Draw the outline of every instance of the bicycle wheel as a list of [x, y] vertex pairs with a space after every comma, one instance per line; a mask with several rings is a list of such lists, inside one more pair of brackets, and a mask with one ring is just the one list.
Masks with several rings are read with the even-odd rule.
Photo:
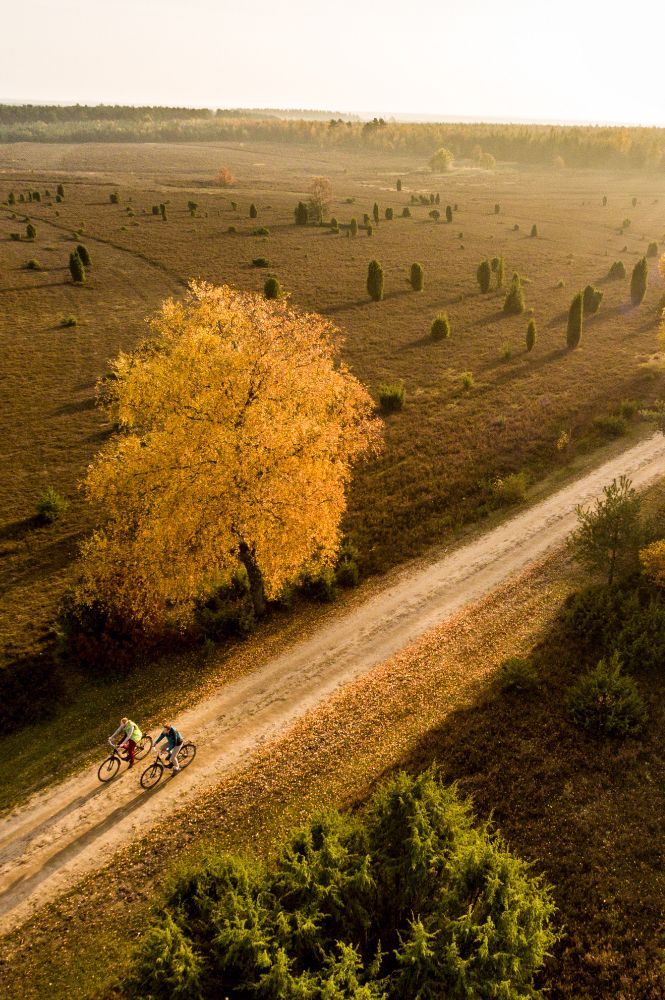
[[196, 746], [191, 743], [184, 743], [177, 758], [181, 769], [187, 767], [193, 760], [196, 754]]
[[153, 744], [152, 736], [144, 735], [141, 740], [136, 746], [134, 752], [136, 760], [141, 760], [152, 750]]
[[156, 760], [144, 771], [141, 777], [141, 784], [145, 789], [149, 789], [155, 786], [160, 781], [164, 769], [162, 763], [158, 760]]
[[98, 777], [101, 782], [106, 782], [112, 779], [118, 772], [120, 765], [120, 761], [117, 755], [113, 754], [103, 761], [98, 770]]

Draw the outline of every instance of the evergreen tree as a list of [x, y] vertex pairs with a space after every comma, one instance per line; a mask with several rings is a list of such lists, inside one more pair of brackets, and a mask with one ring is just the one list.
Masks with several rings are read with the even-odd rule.
[[373, 209], [373, 216], [375, 224], [379, 224], [379, 207], [377, 203], [375, 203]]
[[79, 244], [76, 249], [76, 253], [77, 253], [84, 267], [91, 267], [91, 258], [89, 253], [85, 245]]
[[626, 269], [623, 261], [619, 260], [613, 263], [609, 269], [608, 276], [611, 279], [618, 279], [626, 277]]
[[303, 202], [301, 200], [295, 210], [295, 221], [297, 225], [307, 225], [309, 216], [308, 215], [308, 210], [307, 205]]
[[657, 241], [652, 241], [648, 244], [647, 255], [646, 253], [647, 258], [654, 257], [658, 256], [659, 249]]
[[569, 311], [567, 327], [567, 344], [568, 348], [572, 349], [578, 346], [582, 335], [584, 306], [583, 303], [583, 292], [580, 291], [573, 299], [570, 306]]
[[369, 214], [365, 213], [364, 212], [363, 219], [363, 224], [366, 228], [370, 223], [370, 218]]
[[497, 202], [494, 207], [494, 210], [495, 214], [499, 214], [500, 212], [500, 206]]
[[402, 217], [405, 218], [410, 218], [411, 214], [410, 210], [408, 206], [404, 206], [403, 210], [402, 211]]
[[410, 276], [411, 285], [415, 291], [421, 291], [424, 286], [424, 270], [421, 264], [414, 262], [411, 267]]
[[603, 207], [607, 206], [608, 201], [607, 196], [603, 196], [603, 202], [602, 200]]
[[356, 236], [358, 232], [358, 224], [356, 219], [352, 217], [350, 224], [350, 233], [352, 237]]
[[37, 234], [36, 227], [32, 223], [28, 223], [26, 230], [26, 235], [28, 239], [32, 239], [36, 238]]
[[595, 289], [593, 285], [588, 284], [583, 291], [583, 308], [584, 314], [592, 314], [598, 311], [604, 295], [603, 291]]
[[538, 235], [537, 225], [535, 223], [532, 227], [531, 232], [531, 237], [537, 237]]
[[402, 183], [401, 179], [397, 179], [396, 186], [396, 190], [401, 193], [402, 187]]
[[64, 187], [61, 183], [57, 187], [56, 194], [61, 197], [60, 198], [64, 199], [65, 195]]
[[478, 267], [477, 272], [477, 280], [479, 284], [481, 292], [484, 294], [490, 291], [492, 269], [489, 261], [484, 259]]
[[636, 207], [637, 203], [637, 199], [638, 198], [634, 197], [632, 199], [632, 206], [635, 207]]
[[450, 205], [449, 204], [446, 208], [446, 219], [449, 224], [453, 221], [453, 214], [452, 209]]
[[390, 207], [385, 209], [385, 217], [387, 221], [392, 221], [393, 219], [393, 209]]
[[439, 205], [440, 203], [440, 195], [441, 194], [437, 193], [435, 199], [435, 204]]
[[639, 305], [644, 299], [647, 290], [648, 268], [648, 264], [645, 256], [636, 263], [632, 273], [630, 288], [630, 294], [633, 305]]
[[264, 285], [264, 294], [266, 299], [276, 299], [280, 297], [281, 293], [281, 287], [277, 278], [273, 275], [266, 277]]
[[503, 285], [504, 271], [504, 263], [502, 257], [496, 256], [491, 260], [491, 270], [496, 274], [497, 289], [501, 289]]
[[373, 235], [373, 228], [371, 224], [367, 224], [367, 236], [370, 237]]
[[8, 197], [8, 203], [9, 205], [13, 205], [16, 203], [16, 199], [15, 195], [13, 191], [10, 191]]
[[118, 192], [116, 191], [117, 192], [112, 192], [109, 197], [110, 199], [110, 203], [113, 204], [119, 204], [120, 202], [120, 196]]
[[503, 310], [506, 314], [517, 315], [523, 313], [525, 308], [521, 283], [519, 276], [516, 271], [513, 275], [510, 288], [505, 299]]
[[448, 319], [446, 314], [442, 314], [440, 313], [433, 321], [430, 327], [430, 333], [432, 338], [436, 340], [449, 338], [450, 334], [450, 328]]
[[250, 203], [249, 213], [249, 217], [253, 219], [257, 218], [258, 212], [256, 207], [254, 203], [252, 203], [251, 205]]
[[536, 322], [533, 319], [528, 323], [526, 335], [526, 349], [529, 353], [533, 348], [537, 339]]
[[85, 270], [81, 259], [76, 251], [71, 251], [69, 259], [69, 267], [73, 281], [81, 283], [85, 281]]
[[368, 264], [367, 285], [367, 291], [373, 301], [379, 301], [383, 298], [384, 282], [384, 272], [379, 262], [374, 259]]

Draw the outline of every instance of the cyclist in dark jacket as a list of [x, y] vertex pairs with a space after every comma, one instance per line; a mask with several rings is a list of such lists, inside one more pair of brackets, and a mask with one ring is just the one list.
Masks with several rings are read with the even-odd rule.
[[174, 729], [171, 725], [164, 725], [161, 733], [155, 742], [154, 750], [158, 753], [157, 744], [164, 739], [167, 741], [167, 745], [169, 762], [167, 766], [172, 766], [174, 775], [180, 772], [180, 768], [177, 757], [183, 743], [183, 739], [179, 732]]

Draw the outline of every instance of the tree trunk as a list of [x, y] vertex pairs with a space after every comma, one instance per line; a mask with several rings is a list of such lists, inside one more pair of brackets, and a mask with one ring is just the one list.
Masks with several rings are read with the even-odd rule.
[[256, 562], [253, 550], [250, 549], [246, 542], [242, 540], [239, 545], [239, 553], [240, 559], [247, 571], [249, 582], [250, 595], [253, 603], [255, 615], [260, 618], [267, 613], [267, 604], [265, 596], [262, 574]]

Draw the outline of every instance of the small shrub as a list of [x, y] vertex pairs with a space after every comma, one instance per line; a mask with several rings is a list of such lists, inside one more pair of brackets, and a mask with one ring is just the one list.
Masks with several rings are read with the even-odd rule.
[[647, 291], [648, 271], [648, 265], [646, 257], [642, 257], [635, 265], [631, 276], [630, 293], [632, 302], [635, 307], [643, 301]]
[[373, 215], [374, 223], [377, 224], [379, 223], [379, 208], [378, 203], [374, 203], [373, 210]]
[[159, 205], [153, 205], [152, 208], [152, 214], [156, 216], [160, 214], [160, 212]]
[[625, 229], [631, 226], [631, 219], [625, 218], [622, 222], [622, 229]]
[[390, 207], [385, 209], [385, 218], [388, 222], [393, 220], [393, 208]]
[[519, 231], [520, 227], [519, 224], [515, 223], [513, 227], [514, 232], [515, 231]]
[[254, 203], [252, 203], [251, 205], [250, 203], [249, 213], [249, 217], [253, 219], [257, 218], [258, 214], [257, 208], [256, 207]]
[[257, 257], [252, 260], [253, 266], [258, 267], [271, 267], [272, 263], [269, 258], [263, 257]]
[[381, 386], [379, 392], [379, 400], [381, 408], [387, 412], [393, 412], [402, 410], [405, 398], [405, 391], [403, 387], [396, 385]]
[[304, 202], [300, 201], [294, 211], [296, 225], [307, 225], [309, 218], [308, 207]]
[[281, 293], [281, 287], [278, 280], [275, 276], [268, 276], [264, 284], [264, 295], [266, 299], [276, 299], [280, 297]]
[[435, 196], [432, 192], [429, 197], [430, 204], [433, 205], [435, 204]]
[[620, 737], [640, 732], [646, 719], [645, 707], [636, 685], [632, 678], [621, 673], [622, 666], [618, 654], [614, 653], [609, 661], [601, 660], [596, 667], [578, 681], [570, 691], [567, 701], [567, 708], [575, 724], [586, 730], [597, 734]]
[[659, 246], [657, 241], [651, 241], [648, 245], [646, 256], [647, 258], [657, 257], [659, 252]]
[[334, 216], [333, 216], [330, 221], [329, 225], [332, 230], [334, 231], [339, 229], [338, 219]]
[[68, 507], [67, 501], [58, 494], [52, 487], [48, 487], [44, 494], [37, 498], [34, 505], [38, 516], [43, 523], [53, 523], [64, 515]]
[[473, 387], [474, 383], [474, 378], [471, 372], [463, 372], [460, 379], [462, 388], [465, 391], [469, 391]]
[[576, 348], [579, 344], [581, 337], [583, 325], [583, 293], [580, 291], [573, 299], [569, 308], [567, 327], [567, 345], [569, 349]]
[[535, 223], [532, 227], [530, 235], [533, 238], [538, 237], [538, 231], [537, 226]]
[[402, 211], [402, 217], [405, 218], [410, 218], [411, 214], [410, 210], [408, 206], [404, 206], [403, 210]]
[[60, 322], [60, 326], [66, 328], [71, 327], [75, 327], [77, 324], [77, 319], [73, 316], [72, 316], [62, 318]]
[[414, 291], [421, 291], [424, 286], [424, 270], [421, 264], [415, 262], [411, 265], [410, 274], [410, 281]]
[[583, 291], [583, 308], [584, 314], [593, 314], [597, 312], [604, 296], [604, 294], [602, 290], [595, 289], [593, 285], [588, 284]]
[[527, 660], [517, 656], [513, 656], [502, 661], [499, 667], [498, 678], [502, 690], [512, 692], [529, 690], [537, 685], [537, 675], [533, 667]]
[[602, 203], [603, 207], [606, 207], [608, 202], [607, 196], [603, 196]]
[[214, 643], [230, 635], [247, 635], [253, 630], [255, 623], [254, 609], [249, 591], [249, 584], [244, 568], [237, 572], [229, 584], [218, 588], [206, 598], [200, 598], [194, 601], [193, 617], [202, 637], [206, 640]]
[[342, 545], [338, 554], [338, 559], [335, 571], [336, 582], [343, 587], [354, 587], [358, 584], [359, 574], [358, 560], [359, 556], [357, 548], [347, 540]]
[[437, 209], [433, 209], [428, 213], [430, 218], [435, 222], [435, 223], [439, 221], [440, 217], [440, 213]]
[[56, 203], [62, 203], [63, 199], [63, 197], [59, 194], [57, 194], [55, 199]]
[[32, 200], [39, 203], [41, 202], [41, 195], [39, 191], [36, 191], [32, 193]]
[[637, 401], [626, 399], [627, 400], [622, 400], [619, 407], [621, 416], [627, 420], [630, 420], [635, 414], [639, 408]]
[[36, 270], [40, 270], [40, 266], [38, 261], [33, 258], [27, 261], [26, 266], [27, 269]]
[[435, 204], [438, 205], [440, 204], [440, 195], [437, 191], [437, 193], [434, 200]]
[[20, 233], [12, 232], [8, 235], [10, 236], [10, 240], [15, 241], [20, 241], [21, 238]]
[[69, 259], [69, 267], [73, 282], [83, 283], [86, 279], [85, 270], [81, 259], [76, 251], [71, 251]]
[[528, 479], [526, 473], [522, 472], [511, 474], [504, 479], [497, 478], [493, 486], [493, 493], [496, 500], [500, 503], [507, 505], [521, 503], [525, 497], [528, 485]]
[[119, 204], [120, 202], [120, 196], [118, 192], [114, 192], [110, 193], [110, 203], [113, 204]]
[[31, 223], [29, 223], [26, 228], [26, 237], [29, 239], [35, 239], [37, 235], [37, 231], [35, 226]]
[[363, 224], [366, 228], [370, 223], [370, 217], [368, 213], [364, 213], [363, 218]]
[[492, 268], [490, 262], [487, 260], [483, 260], [479, 265], [477, 269], [477, 280], [480, 287], [481, 293], [485, 294], [490, 291], [491, 282]]
[[270, 232], [268, 228], [261, 227], [253, 231], [253, 236], [269, 236]]
[[448, 339], [450, 335], [450, 328], [448, 319], [446, 314], [440, 313], [432, 322], [430, 329], [431, 337], [436, 340], [444, 339]]
[[11, 205], [15, 205], [16, 201], [16, 199], [15, 195], [13, 191], [10, 191], [8, 197], [8, 204]]
[[525, 308], [521, 282], [518, 274], [515, 272], [513, 275], [510, 288], [505, 299], [503, 309], [504, 313], [511, 315], [518, 315], [524, 312]]
[[187, 202], [187, 207], [192, 217], [195, 217], [198, 206], [198, 203], [191, 200]]
[[332, 567], [328, 566], [321, 568], [316, 574], [306, 574], [301, 578], [300, 587], [301, 591], [309, 600], [324, 603], [332, 602], [337, 598], [338, 594], [336, 575]]
[[358, 224], [356, 219], [352, 217], [350, 224], [349, 230], [352, 237], [356, 237], [358, 232]]
[[237, 229], [234, 225], [230, 225], [227, 230], [228, 233], [232, 234], [237, 233]]
[[78, 244], [76, 250], [85, 268], [91, 266], [91, 258], [88, 250], [85, 245]]
[[494, 212], [495, 214], [499, 214], [500, 212], [500, 206], [497, 202], [494, 206]]
[[611, 279], [620, 279], [626, 277], [626, 269], [623, 261], [618, 260], [613, 263], [609, 269], [608, 276]]
[[[366, 281], [367, 291], [373, 301], [379, 301], [383, 298], [384, 284], [384, 272], [379, 262], [374, 259], [368, 265], [367, 283]], [[368, 235], [371, 235], [369, 231], [368, 226]]]
[[595, 422], [597, 427], [605, 434], [611, 437], [617, 437], [622, 436], [626, 433], [627, 427], [626, 418], [622, 415], [612, 414], [608, 414], [597, 418]]
[[452, 209], [450, 205], [449, 204], [446, 208], [446, 219], [448, 223], [452, 223], [453, 219], [453, 213]]
[[503, 360], [509, 360], [512, 355], [512, 347], [510, 342], [506, 340], [500, 346], [499, 351], [500, 355]]
[[636, 207], [637, 203], [637, 199], [638, 198], [634, 197], [632, 199], [632, 206], [635, 207]]
[[532, 318], [529, 322], [526, 333], [526, 349], [529, 353], [535, 345], [537, 338], [537, 331], [535, 322]]
[[401, 179], [397, 179], [396, 184], [396, 190], [401, 193], [402, 187], [402, 183]]
[[373, 227], [370, 223], [367, 226], [367, 236], [370, 237], [373, 235]]

